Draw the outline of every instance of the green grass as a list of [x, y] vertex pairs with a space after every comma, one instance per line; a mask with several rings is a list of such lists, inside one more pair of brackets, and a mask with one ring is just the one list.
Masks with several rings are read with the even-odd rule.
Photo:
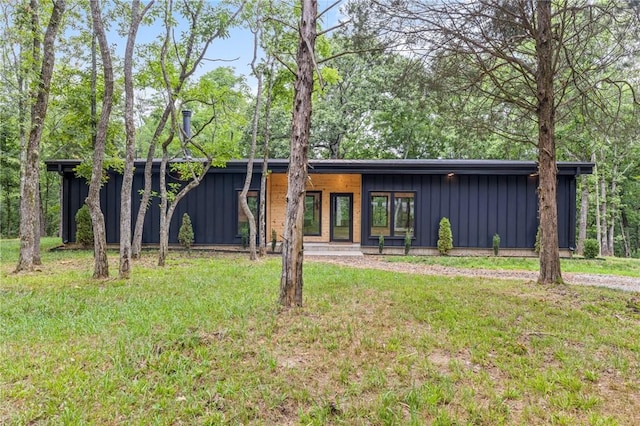
[[[312, 263], [305, 264], [305, 308], [281, 311], [277, 307], [280, 259], [274, 257], [253, 264], [241, 257], [203, 253], [189, 257], [171, 252], [166, 267], [157, 269], [152, 251], [135, 264], [132, 280], [91, 280], [92, 259], [90, 251], [43, 252], [44, 263], [39, 272], [11, 275], [17, 256], [16, 242], [2, 241], [0, 272], [0, 424], [356, 424], [489, 424], [639, 424], [640, 416], [640, 315], [634, 307], [639, 295], [603, 289], [564, 286], [553, 289], [516, 281], [406, 275]], [[109, 258], [114, 273], [117, 258]], [[55, 241], [45, 241], [43, 247], [55, 245]]]
[[[523, 257], [501, 257], [487, 256], [483, 257], [433, 256], [386, 256], [386, 260], [392, 262], [406, 262], [430, 265], [439, 265], [460, 268], [503, 270], [516, 270], [539, 271], [539, 258]], [[563, 272], [576, 273], [605, 274], [635, 277], [640, 277], [640, 259], [610, 257], [594, 259], [586, 259], [577, 256], [573, 258], [561, 258], [561, 268]]]

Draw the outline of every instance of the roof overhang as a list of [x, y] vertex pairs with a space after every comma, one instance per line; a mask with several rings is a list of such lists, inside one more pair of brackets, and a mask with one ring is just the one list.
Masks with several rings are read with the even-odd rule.
[[[309, 173], [340, 174], [387, 174], [444, 175], [527, 175], [535, 176], [538, 172], [536, 161], [490, 160], [411, 160], [398, 159], [394, 160], [309, 160]], [[557, 162], [558, 175], [580, 175], [593, 173], [594, 164], [586, 162]], [[64, 160], [49, 160], [45, 161], [48, 171], [56, 171], [60, 173], [71, 173], [80, 164], [81, 160], [62, 159]], [[248, 160], [243, 160], [231, 160], [226, 163], [226, 167], [212, 167], [208, 173], [245, 173]], [[286, 173], [290, 162], [285, 159], [269, 159], [268, 164], [269, 170], [273, 173]], [[262, 167], [262, 160], [255, 160], [254, 165], [254, 172], [259, 172]], [[139, 170], [144, 168], [145, 160], [140, 159], [135, 161], [135, 167]], [[152, 161], [154, 170], [158, 170], [160, 165], [160, 159]], [[173, 163], [187, 161], [185, 160], [172, 160]]]

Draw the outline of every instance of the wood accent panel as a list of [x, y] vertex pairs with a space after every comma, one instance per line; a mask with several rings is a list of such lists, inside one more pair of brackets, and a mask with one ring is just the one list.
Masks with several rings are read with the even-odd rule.
[[[330, 242], [330, 193], [353, 193], [353, 243], [361, 243], [361, 174], [314, 174], [310, 173], [308, 182], [306, 186], [306, 191], [318, 191], [322, 192], [321, 223], [321, 236], [306, 236], [303, 241], [312, 242]], [[271, 229], [275, 229], [280, 243], [283, 234], [286, 208], [287, 175], [282, 173], [271, 173], [268, 179], [267, 213], [268, 233], [270, 237]]]

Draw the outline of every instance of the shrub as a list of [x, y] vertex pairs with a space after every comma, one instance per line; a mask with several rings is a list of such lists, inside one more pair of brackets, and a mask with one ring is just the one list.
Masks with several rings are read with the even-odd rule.
[[91, 246], [94, 242], [94, 238], [91, 218], [88, 206], [85, 203], [77, 212], [75, 216], [76, 226], [76, 243], [80, 244], [84, 247]]
[[275, 251], [277, 243], [277, 235], [276, 230], [272, 228], [271, 233], [271, 245], [272, 253], [275, 253]]
[[179, 243], [189, 251], [194, 241], [194, 234], [191, 221], [189, 215], [184, 212], [181, 225], [179, 229], [178, 238]]
[[540, 232], [540, 228], [538, 228], [534, 245], [534, 252], [539, 255], [540, 253], [541, 247]]
[[410, 230], [407, 230], [406, 234], [405, 232], [404, 245], [404, 254], [407, 255], [409, 254], [411, 246], [412, 239], [412, 235]]
[[493, 237], [493, 251], [495, 256], [498, 256], [500, 247], [500, 242], [501, 240], [499, 234], [495, 233]]
[[439, 230], [438, 234], [439, 238], [437, 243], [437, 247], [441, 255], [446, 255], [453, 247], [453, 240], [450, 221], [444, 216], [439, 223]]
[[585, 239], [584, 242], [583, 256], [588, 259], [593, 259], [597, 257], [599, 253], [599, 245], [597, 240], [595, 239]]
[[385, 240], [383, 235], [379, 235], [378, 242], [378, 249], [380, 254], [382, 254], [384, 247]]

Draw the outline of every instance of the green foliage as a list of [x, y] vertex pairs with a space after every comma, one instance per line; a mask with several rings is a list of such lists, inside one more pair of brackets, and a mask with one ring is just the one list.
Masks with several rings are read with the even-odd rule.
[[181, 225], [179, 229], [178, 238], [179, 243], [189, 251], [194, 241], [194, 232], [192, 227], [192, 223], [188, 214], [184, 212]]
[[93, 233], [92, 222], [88, 206], [84, 204], [77, 212], [75, 216], [76, 226], [76, 243], [80, 244], [84, 247], [92, 246], [94, 242], [94, 237]]
[[599, 245], [597, 240], [595, 239], [585, 239], [584, 244], [583, 256], [588, 259], [593, 259], [597, 257], [599, 253]]
[[439, 227], [437, 247], [441, 255], [447, 255], [453, 247], [453, 239], [450, 221], [444, 216], [439, 223]]
[[540, 228], [538, 228], [534, 245], [534, 252], [539, 255], [540, 253], [541, 247], [541, 243], [540, 232], [541, 234]]
[[378, 242], [378, 249], [380, 254], [382, 254], [384, 248], [385, 240], [384, 236], [383, 235], [379, 235]]
[[501, 240], [499, 234], [495, 233], [497, 234], [494, 234], [492, 244], [493, 242], [493, 252], [495, 256], [498, 256], [500, 248], [500, 242]]
[[273, 228], [272, 227], [271, 234], [271, 247], [272, 253], [275, 253], [275, 251], [277, 243], [277, 234], [275, 229]]
[[[109, 170], [113, 171], [119, 174], [122, 174], [124, 170], [124, 160], [119, 158], [105, 158], [103, 162], [103, 173], [101, 179], [102, 186], [103, 185], [108, 182], [109, 177], [108, 174]], [[88, 183], [91, 179], [92, 173], [92, 159], [87, 159], [74, 168], [74, 171], [77, 177], [83, 177]]]

